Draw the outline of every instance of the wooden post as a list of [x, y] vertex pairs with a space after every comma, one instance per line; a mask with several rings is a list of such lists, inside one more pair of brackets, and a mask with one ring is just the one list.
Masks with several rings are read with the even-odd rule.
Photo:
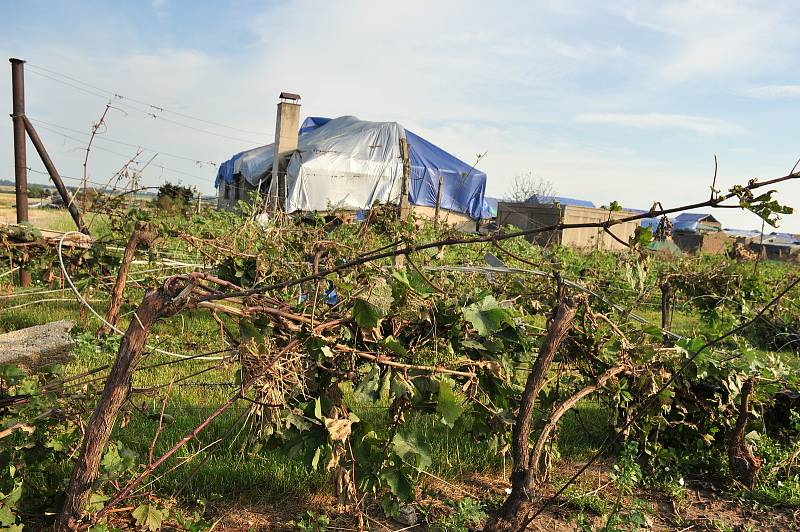
[[407, 139], [402, 137], [400, 140], [400, 146], [401, 156], [403, 160], [403, 171], [400, 202], [400, 220], [406, 220], [410, 212], [409, 194], [410, 190], [410, 176], [411, 172], [410, 161], [410, 157]]
[[440, 174], [438, 178], [438, 183], [436, 199], [435, 207], [434, 222], [435, 227], [438, 229], [439, 223], [439, 219], [441, 203], [441, 197], [443, 182], [443, 176]]
[[[24, 61], [16, 58], [10, 58], [12, 74], [12, 115], [14, 146], [15, 174], [15, 190], [17, 223], [28, 223], [28, 194], [25, 127], [24, 123], [25, 109], [24, 84]], [[31, 274], [21, 265], [19, 274], [21, 287], [27, 287], [31, 285]]]
[[670, 329], [671, 299], [671, 287], [668, 279], [666, 279], [661, 283], [660, 287], [662, 295], [661, 304], [661, 327], [664, 332], [663, 341], [666, 346], [670, 345], [670, 338], [669, 334]]
[[46, 169], [57, 189], [62, 199], [65, 203], [79, 231], [87, 235], [91, 234], [83, 222], [81, 214], [64, 185], [56, 168], [32, 124], [27, 117], [24, 117], [24, 126]]
[[[402, 222], [407, 220], [410, 212], [409, 191], [410, 193], [410, 178], [411, 170], [408, 143], [406, 138], [400, 138], [400, 150], [403, 163], [403, 172], [401, 188], [401, 194], [399, 204], [399, 218]], [[403, 255], [396, 255], [394, 261], [394, 266], [399, 269], [404, 266], [405, 258]], [[403, 244], [399, 244], [401, 247]]]

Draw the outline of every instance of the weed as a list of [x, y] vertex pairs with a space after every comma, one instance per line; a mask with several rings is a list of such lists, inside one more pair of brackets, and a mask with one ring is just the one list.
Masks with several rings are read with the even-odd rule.
[[293, 520], [288, 522], [287, 525], [295, 530], [303, 532], [325, 532], [328, 528], [330, 524], [330, 518], [324, 514], [318, 514], [309, 510], [297, 521]]

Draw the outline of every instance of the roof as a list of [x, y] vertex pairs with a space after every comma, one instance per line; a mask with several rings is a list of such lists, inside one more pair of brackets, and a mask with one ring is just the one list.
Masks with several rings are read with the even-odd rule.
[[561, 196], [540, 196], [535, 194], [527, 199], [525, 202], [543, 204], [551, 204], [556, 203], [567, 206], [575, 206], [595, 208], [595, 206], [591, 201], [565, 197]]
[[752, 238], [756, 238], [760, 236], [761, 232], [757, 230], [748, 230], [732, 228], [724, 228], [723, 231], [727, 234], [731, 236], [737, 237]]
[[678, 215], [675, 219], [673, 225], [673, 230], [690, 232], [707, 231], [718, 231], [721, 229], [715, 225], [708, 224], [719, 224], [719, 221], [715, 219], [712, 215], [705, 213], [695, 213], [685, 212]]
[[678, 222], [684, 222], [688, 223], [695, 222], [711, 222], [720, 223], [712, 215], [705, 213], [695, 213], [685, 212], [678, 215], [675, 219]]
[[[336, 119], [321, 117], [310, 117], [305, 119], [299, 129], [298, 150], [295, 155], [300, 154], [298, 165], [304, 167], [314, 166], [314, 186], [309, 189], [310, 180], [306, 179], [299, 197], [309, 198], [314, 195], [330, 199], [345, 192], [331, 185], [333, 177], [341, 179], [345, 174], [351, 179], [358, 175], [377, 172], [385, 174], [398, 163], [399, 158], [393, 154], [394, 146], [384, 144], [399, 144], [383, 131], [394, 128], [408, 140], [411, 166], [410, 204], [436, 207], [440, 175], [443, 181], [440, 202], [442, 208], [467, 214], [474, 219], [480, 219], [483, 213], [486, 174], [394, 122], [366, 122], [353, 117], [340, 117]], [[229, 183], [239, 174], [254, 186], [271, 175], [274, 151], [273, 143], [237, 154], [220, 165], [215, 185], [224, 180]], [[351, 194], [360, 193], [371, 186], [368, 179], [352, 186]], [[391, 196], [396, 201], [395, 194], [382, 194], [369, 196], [382, 201]], [[339, 169], [325, 180], [325, 175], [334, 171], [324, 165], [335, 165]], [[386, 137], [382, 143], [377, 136]], [[347, 201], [340, 206], [350, 206]], [[336, 201], [331, 201], [335, 205], [341, 205]]]
[[800, 238], [796, 235], [789, 233], [784, 233], [775, 232], [764, 236], [764, 243], [774, 244], [779, 245], [800, 245]]

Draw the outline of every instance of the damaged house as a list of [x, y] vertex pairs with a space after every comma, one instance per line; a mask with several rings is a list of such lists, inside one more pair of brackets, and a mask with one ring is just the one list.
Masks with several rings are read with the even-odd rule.
[[300, 113], [299, 96], [282, 93], [277, 112], [275, 143], [238, 153], [220, 165], [215, 184], [218, 188], [218, 208], [234, 209], [240, 200], [250, 200], [256, 190], [260, 191], [268, 206], [285, 212], [312, 211], [322, 212], [334, 210], [355, 211], [365, 210], [377, 204], [401, 204], [404, 193], [411, 208], [418, 215], [433, 218], [438, 209], [440, 219], [452, 225], [474, 226], [484, 211], [484, 197], [487, 175], [394, 122], [371, 122], [348, 116], [333, 118], [309, 117], [299, 124]]

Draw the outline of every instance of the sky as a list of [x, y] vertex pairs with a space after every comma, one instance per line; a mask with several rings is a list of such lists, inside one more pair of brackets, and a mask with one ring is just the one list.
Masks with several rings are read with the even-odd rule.
[[[17, 3], [0, 1], [0, 56], [26, 59], [26, 110], [62, 175], [80, 179], [90, 133], [110, 102], [104, 125], [98, 131], [86, 166], [90, 182], [107, 183], [142, 148], [131, 168], [140, 169], [142, 186], [176, 181], [212, 195], [217, 165], [239, 151], [273, 142], [276, 98], [282, 90], [302, 95], [301, 117], [354, 115], [364, 120], [396, 121], [471, 164], [485, 152], [478, 166], [488, 174], [487, 194], [501, 197], [509, 192], [515, 176], [529, 173], [551, 182], [558, 195], [588, 199], [599, 205], [617, 201], [625, 207], [647, 209], [656, 201], [668, 208], [707, 199], [718, 156], [717, 189], [788, 174], [800, 156], [800, 42], [794, 1], [506, 1], [260, 1], [47, 2], [34, 0]], [[759, 229], [762, 221], [752, 213], [723, 208], [712, 212], [727, 227]], [[0, 178], [14, 179], [11, 120], [0, 131]], [[800, 208], [800, 181], [779, 184], [778, 201]], [[0, 87], [0, 108], [11, 113], [10, 65]], [[34, 149], [29, 147], [30, 182], [47, 180]], [[800, 213], [783, 217], [780, 230], [800, 233]]]

